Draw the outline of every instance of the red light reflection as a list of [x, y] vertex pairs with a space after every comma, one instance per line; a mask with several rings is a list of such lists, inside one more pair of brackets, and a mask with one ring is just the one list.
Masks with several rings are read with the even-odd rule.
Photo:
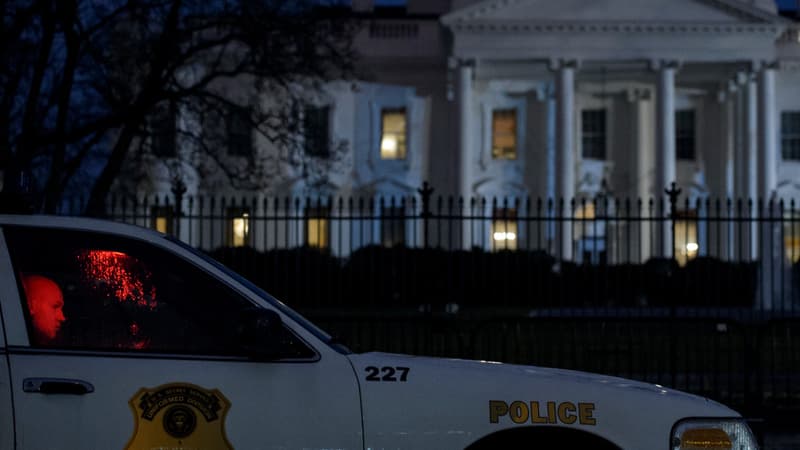
[[114, 251], [92, 250], [80, 252], [78, 259], [82, 266], [84, 276], [94, 289], [103, 291], [106, 295], [114, 297], [121, 303], [130, 302], [140, 307], [155, 309], [158, 304], [156, 300], [156, 289], [150, 281], [152, 274], [139, 260], [124, 253]]
[[[102, 297], [115, 299], [119, 303], [128, 304], [151, 311], [157, 309], [156, 289], [151, 280], [153, 274], [143, 263], [136, 258], [121, 252], [100, 250], [87, 250], [79, 253], [77, 259], [82, 269], [84, 281], [94, 290], [98, 292]], [[141, 327], [137, 322], [131, 321], [127, 330], [130, 337], [128, 342], [118, 344], [118, 348], [142, 350], [148, 348], [150, 344], [149, 337], [141, 335]]]

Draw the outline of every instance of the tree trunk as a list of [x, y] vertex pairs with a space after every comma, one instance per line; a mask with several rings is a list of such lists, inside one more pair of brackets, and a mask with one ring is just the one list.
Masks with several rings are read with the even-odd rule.
[[93, 185], [85, 211], [86, 215], [97, 217], [104, 217], [108, 215], [106, 208], [106, 198], [114, 181], [118, 175], [131, 144], [135, 136], [136, 127], [135, 123], [128, 122], [123, 127], [113, 149], [103, 170]]
[[74, 26], [77, 19], [77, 3], [73, 0], [61, 0], [59, 6], [64, 8], [59, 11], [62, 29], [65, 37], [67, 56], [63, 70], [64, 78], [58, 89], [58, 95], [57, 106], [58, 110], [55, 131], [57, 143], [54, 147], [51, 163], [50, 174], [45, 189], [43, 210], [47, 213], [56, 213], [59, 201], [61, 197], [66, 175], [64, 169], [67, 148], [66, 129], [70, 112], [71, 97], [80, 48], [80, 42]]

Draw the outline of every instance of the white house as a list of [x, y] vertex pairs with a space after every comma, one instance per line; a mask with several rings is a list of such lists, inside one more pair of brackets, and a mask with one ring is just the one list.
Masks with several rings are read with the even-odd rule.
[[[381, 8], [369, 0], [353, 0], [353, 12], [365, 25], [355, 41], [370, 81], [330, 83], [315, 100], [314, 124], [332, 142], [345, 142], [348, 150], [321, 193], [325, 195], [409, 196], [428, 180], [439, 194], [465, 197], [491, 197], [591, 199], [601, 195], [623, 198], [660, 198], [672, 181], [692, 200], [724, 198], [775, 198], [800, 200], [800, 23], [779, 15], [774, 0], [408, 0], [403, 8]], [[749, 256], [759, 254], [756, 227], [743, 232], [728, 228], [713, 233], [691, 221], [677, 224], [682, 241], [674, 244], [684, 258], [710, 251], [724, 257], [744, 254], [729, 244], [744, 242]], [[597, 239], [613, 232], [602, 227], [586, 233], [569, 224], [547, 229], [550, 249], [567, 259], [588, 257], [612, 243]], [[490, 224], [488, 247], [511, 246], [523, 233], [513, 221], [516, 211], [488, 206], [485, 214], [503, 218]], [[323, 213], [307, 215], [314, 225], [285, 233], [297, 244], [328, 244], [342, 233], [330, 228]], [[289, 168], [258, 196], [307, 195], [304, 177]], [[235, 193], [201, 178], [190, 179], [187, 195]], [[642, 229], [636, 251], [643, 260], [654, 252], [653, 230]], [[147, 191], [169, 193], [169, 177], [156, 171]], [[783, 245], [800, 256], [800, 231], [789, 226]], [[591, 204], [570, 213], [579, 218], [592, 218], [596, 214]], [[375, 207], [374, 242], [381, 242], [380, 211]], [[457, 239], [465, 249], [475, 245], [464, 228]], [[353, 248], [352, 234], [346, 233], [340, 246]], [[691, 208], [680, 212], [693, 219], [704, 214]], [[270, 145], [255, 140], [256, 151]], [[667, 254], [671, 242], [658, 243]]]

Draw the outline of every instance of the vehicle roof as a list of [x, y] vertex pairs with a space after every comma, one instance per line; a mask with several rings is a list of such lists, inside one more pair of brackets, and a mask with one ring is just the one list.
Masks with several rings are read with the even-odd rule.
[[135, 225], [127, 224], [104, 219], [80, 217], [48, 215], [39, 215], [41, 214], [27, 215], [0, 214], [0, 225], [14, 225], [68, 229], [88, 231], [96, 231], [124, 235], [147, 240], [161, 240], [165, 235], [154, 230]]

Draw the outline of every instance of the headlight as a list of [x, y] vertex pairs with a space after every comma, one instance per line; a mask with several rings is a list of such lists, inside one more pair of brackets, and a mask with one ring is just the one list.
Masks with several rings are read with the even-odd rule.
[[751, 430], [743, 419], [687, 419], [678, 422], [673, 428], [671, 440], [671, 450], [757, 450], [758, 446]]

